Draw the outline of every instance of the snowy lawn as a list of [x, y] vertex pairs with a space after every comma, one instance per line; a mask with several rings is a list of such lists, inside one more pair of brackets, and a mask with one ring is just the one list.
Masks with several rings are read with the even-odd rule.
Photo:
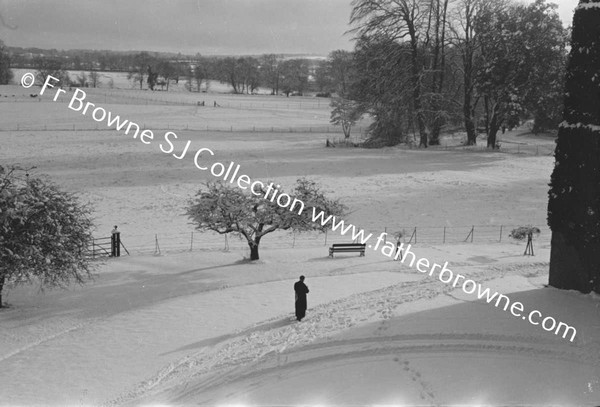
[[[216, 153], [213, 161], [236, 162], [253, 179], [274, 180], [288, 190], [298, 177], [311, 176], [353, 210], [347, 220], [375, 235], [404, 229], [410, 234], [417, 225], [419, 241], [412, 251], [440, 265], [447, 260], [452, 270], [576, 328], [577, 336], [573, 343], [543, 330], [369, 249], [364, 257], [350, 255], [327, 259], [327, 246], [345, 237], [316, 235], [267, 235], [261, 243], [261, 260], [251, 265], [242, 259], [248, 254], [243, 241], [195, 233], [182, 214], [188, 200], [211, 175], [196, 169], [190, 157], [180, 160], [159, 151], [158, 143], [147, 145], [113, 130], [95, 130], [91, 119], [48, 100], [34, 101], [23, 89], [0, 87], [2, 94], [14, 92], [16, 101], [1, 99], [0, 163], [33, 166], [96, 207], [97, 237], [105, 237], [116, 223], [132, 255], [106, 261], [91, 284], [38, 294], [37, 287], [8, 288], [3, 298], [11, 307], [0, 312], [0, 405], [201, 404], [237, 403], [272, 404], [390, 404], [597, 405], [600, 401], [599, 298], [546, 288], [549, 253], [549, 232], [545, 226], [548, 183], [553, 157], [470, 151], [388, 149], [324, 149], [325, 139], [332, 134], [312, 132], [252, 131], [252, 127], [327, 128], [329, 117], [327, 103], [309, 107], [303, 99], [205, 94], [207, 101], [218, 100], [222, 109], [177, 104], [180, 97], [192, 102], [198, 95], [113, 89], [90, 90], [90, 96], [127, 118], [163, 132], [175, 128], [181, 140], [191, 140], [195, 148], [210, 147]], [[508, 241], [509, 227], [532, 224], [543, 229], [533, 257], [522, 257], [524, 245]], [[310, 289], [307, 320], [293, 322], [293, 284], [301, 273]], [[503, 135], [503, 143], [547, 148], [552, 139], [523, 135], [521, 130]], [[206, 131], [206, 126], [238, 126], [245, 131]], [[475, 225], [474, 242], [463, 242]], [[152, 256], [159, 240], [162, 256]], [[499, 225], [505, 225], [500, 242]], [[228, 243], [230, 252], [220, 251]]]

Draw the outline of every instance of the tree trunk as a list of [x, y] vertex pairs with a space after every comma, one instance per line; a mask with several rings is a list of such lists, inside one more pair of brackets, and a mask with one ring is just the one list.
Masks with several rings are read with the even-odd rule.
[[259, 260], [259, 250], [260, 236], [259, 238], [255, 238], [254, 241], [249, 241], [248, 244], [250, 248], [250, 259], [251, 261], [255, 260]]
[[[432, 107], [435, 115], [436, 115], [432, 126], [429, 142], [430, 145], [440, 145], [440, 138], [441, 128], [444, 123], [441, 113], [443, 108], [439, 100], [442, 100], [443, 94], [445, 75], [445, 50], [446, 18], [447, 14], [448, 0], [444, 0], [442, 11], [439, 10], [440, 6], [439, 1], [437, 2], [436, 33], [436, 41], [434, 61], [434, 78], [438, 79], [433, 81], [433, 92], [437, 94]], [[439, 56], [439, 67], [438, 64], [438, 54]]]
[[552, 232], [549, 277], [549, 285], [558, 288], [569, 290], [576, 290], [584, 293], [588, 293], [592, 291], [600, 292], [600, 285], [597, 276], [594, 284], [594, 277], [590, 270], [600, 270], [600, 258], [598, 250], [583, 250], [569, 244], [565, 237], [559, 232]]
[[467, 145], [476, 145], [477, 137], [476, 126], [474, 120], [473, 91], [474, 93], [473, 77], [474, 47], [472, 34], [473, 14], [473, 10], [470, 3], [466, 2], [464, 29], [464, 50], [462, 55], [463, 65], [463, 96], [464, 94], [462, 109], [463, 107], [463, 117], [465, 129], [467, 136]]
[[250, 245], [250, 259], [251, 261], [255, 260], [259, 260], [259, 246], [257, 245]]
[[549, 284], [557, 288], [578, 290], [585, 293], [592, 291], [600, 293], [600, 187], [600, 89], [596, 74], [600, 60], [600, 31], [597, 26], [600, 19], [600, 7], [593, 7], [594, 1], [581, 0], [575, 12], [572, 31], [571, 48], [565, 83], [563, 121], [559, 127], [555, 156], [556, 163], [551, 178], [548, 207], [548, 223], [552, 231]]
[[2, 295], [3, 289], [5, 282], [5, 276], [3, 275], [1, 276], [0, 277], [0, 308], [3, 308]]
[[424, 115], [423, 115], [421, 99], [421, 73], [422, 71], [419, 66], [419, 51], [416, 31], [414, 26], [414, 22], [407, 22], [410, 37], [411, 49], [411, 73], [413, 89], [412, 95], [413, 97], [413, 105], [416, 116], [420, 139], [419, 147], [423, 146], [425, 149], [428, 145], [428, 136], [426, 132]]
[[464, 96], [463, 111], [463, 115], [465, 128], [467, 135], [467, 145], [476, 145], [477, 137], [476, 127], [473, 118], [471, 107], [471, 93], [466, 90]]
[[351, 130], [351, 125], [347, 123], [342, 123], [343, 132], [345, 136], [345, 139], [349, 139]]
[[487, 141], [487, 148], [497, 149], [497, 145], [496, 141], [497, 139], [497, 134], [500, 128], [501, 121], [498, 116], [499, 112], [498, 111], [498, 105], [495, 103], [489, 123], [486, 128], [488, 134]]

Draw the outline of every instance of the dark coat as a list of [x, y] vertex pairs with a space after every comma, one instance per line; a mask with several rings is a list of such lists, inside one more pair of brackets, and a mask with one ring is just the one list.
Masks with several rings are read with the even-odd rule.
[[295, 306], [296, 316], [298, 320], [304, 318], [307, 307], [307, 298], [306, 296], [309, 291], [308, 287], [301, 281], [299, 281], [294, 284], [295, 298]]

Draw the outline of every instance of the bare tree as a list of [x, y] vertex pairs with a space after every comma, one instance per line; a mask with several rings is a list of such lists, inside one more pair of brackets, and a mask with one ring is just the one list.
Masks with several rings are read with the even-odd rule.
[[336, 50], [329, 53], [328, 62], [329, 76], [331, 79], [334, 89], [339, 96], [344, 97], [348, 96], [350, 84], [352, 80], [354, 64], [353, 53], [343, 50]]
[[307, 88], [309, 75], [309, 68], [305, 59], [291, 59], [283, 62], [281, 66], [281, 87], [284, 93], [288, 96], [295, 91], [302, 95]]
[[68, 73], [65, 69], [63, 61], [59, 58], [50, 56], [39, 56], [34, 59], [34, 65], [37, 70], [37, 78], [39, 85], [43, 84], [47, 77], [51, 76], [60, 80], [60, 86], [67, 85], [70, 83]]
[[271, 88], [271, 94], [275, 95], [279, 94], [281, 75], [281, 64], [284, 58], [280, 55], [272, 54], [265, 54], [260, 57], [259, 64], [259, 68], [261, 76], [261, 81], [267, 86]]
[[352, 127], [360, 119], [362, 115], [358, 104], [354, 101], [338, 97], [331, 100], [331, 104], [332, 110], [330, 119], [330, 123], [341, 126], [346, 140], [350, 137]]
[[429, 70], [431, 77], [430, 82], [429, 105], [429, 109], [433, 116], [431, 123], [431, 130], [429, 144], [434, 145], [440, 145], [440, 134], [441, 128], [445, 120], [444, 108], [446, 105], [444, 102], [444, 83], [446, 71], [447, 21], [449, 0], [431, 0], [429, 4], [429, 13], [424, 48], [430, 51], [429, 60]]
[[101, 84], [100, 78], [100, 74], [98, 71], [93, 70], [88, 73], [89, 83], [92, 88], [96, 88], [100, 86]]
[[480, 44], [479, 32], [476, 28], [476, 19], [479, 15], [492, 7], [494, 3], [490, 0], [460, 0], [453, 9], [454, 13], [451, 18], [450, 27], [452, 35], [450, 42], [460, 52], [460, 62], [457, 69], [462, 78], [462, 117], [467, 137], [467, 145], [475, 145], [477, 140], [475, 112], [481, 96], [476, 91], [476, 75], [481, 63]]
[[219, 182], [206, 184], [189, 203], [187, 210], [187, 216], [196, 225], [197, 229], [204, 231], [211, 231], [221, 234], [233, 234], [245, 238], [250, 249], [250, 260], [259, 260], [259, 244], [266, 235], [279, 230], [288, 230], [303, 231], [316, 230], [325, 231], [328, 226], [323, 226], [313, 221], [307, 211], [298, 210], [297, 200], [303, 203], [307, 208], [311, 207], [327, 216], [333, 215], [337, 217], [344, 216], [346, 207], [338, 201], [327, 198], [320, 188], [315, 182], [305, 179], [299, 179], [293, 191], [294, 203], [291, 207], [281, 207], [274, 199], [272, 194], [269, 200], [268, 196], [272, 191], [271, 187], [252, 190], [252, 194], [241, 189], [228, 187], [226, 183]]
[[146, 52], [142, 52], [135, 55], [133, 59], [133, 65], [129, 69], [128, 73], [127, 78], [135, 83], [139, 83], [140, 89], [142, 91], [144, 80], [148, 72], [148, 68], [152, 61], [152, 57]]
[[422, 101], [422, 76], [423, 72], [422, 57], [421, 36], [428, 17], [426, 3], [419, 0], [354, 0], [350, 21], [356, 28], [351, 30], [360, 36], [371, 36], [388, 39], [393, 41], [404, 42], [408, 44], [410, 55], [410, 65], [412, 92], [412, 110], [416, 118], [420, 141], [420, 146], [428, 147], [428, 138]]

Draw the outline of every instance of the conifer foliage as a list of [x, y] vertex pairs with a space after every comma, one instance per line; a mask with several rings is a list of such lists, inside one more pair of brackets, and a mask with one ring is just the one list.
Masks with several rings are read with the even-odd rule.
[[555, 153], [555, 166], [551, 179], [548, 210], [548, 222], [552, 232], [552, 238], [549, 285], [563, 289], [574, 289], [585, 293], [593, 291], [600, 293], [600, 23], [600, 1], [581, 0], [574, 14], [570, 55], [566, 74], [563, 121], [560, 125]]

